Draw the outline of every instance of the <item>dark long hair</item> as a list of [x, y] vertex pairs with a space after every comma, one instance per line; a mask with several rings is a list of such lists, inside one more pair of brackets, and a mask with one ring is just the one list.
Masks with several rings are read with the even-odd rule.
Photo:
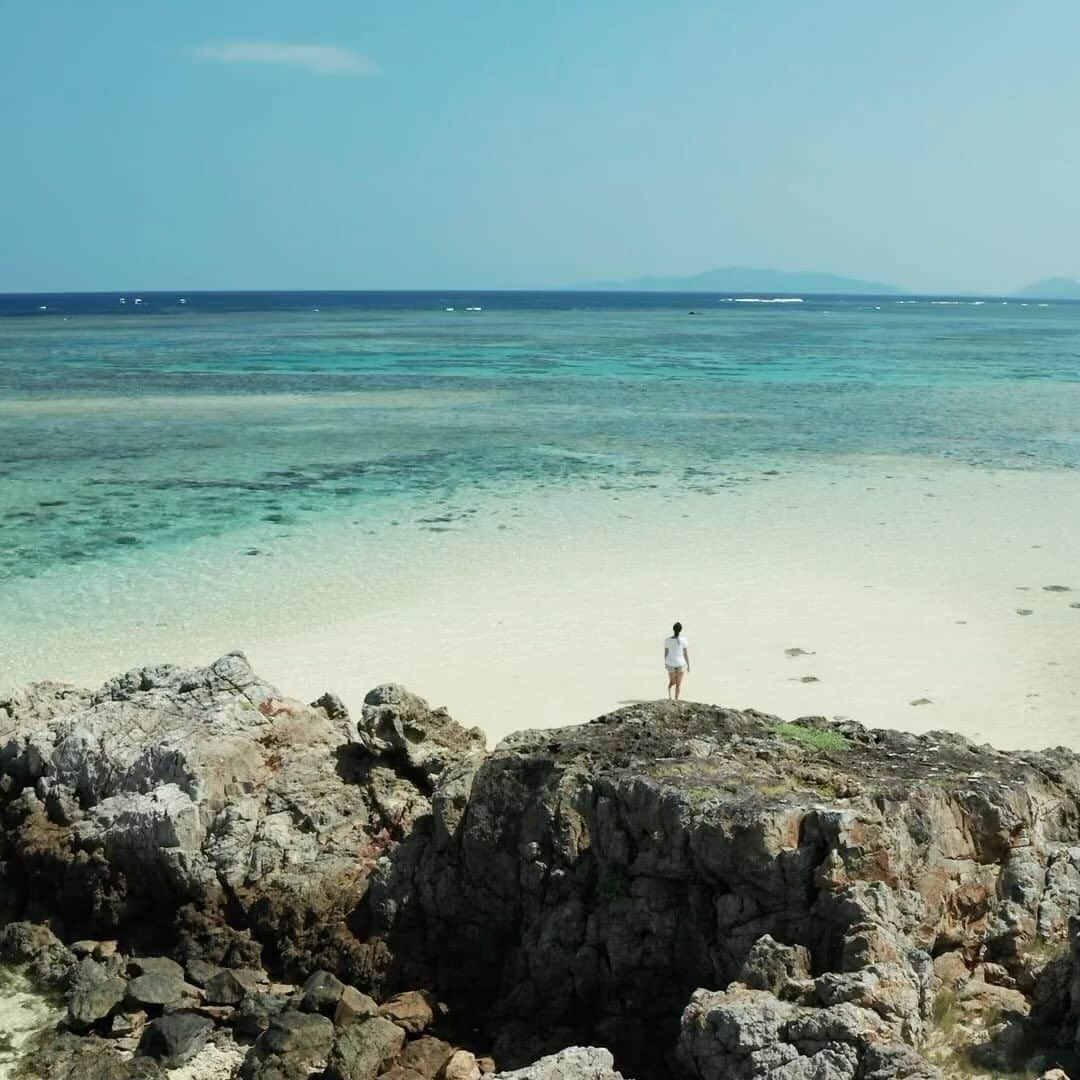
[[675, 622], [673, 626], [673, 635], [676, 640], [678, 640], [681, 634], [682, 628], [682, 624], [679, 622]]

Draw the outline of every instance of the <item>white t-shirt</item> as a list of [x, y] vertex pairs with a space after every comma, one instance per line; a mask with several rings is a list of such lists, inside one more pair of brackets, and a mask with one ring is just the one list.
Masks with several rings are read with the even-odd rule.
[[686, 659], [684, 651], [688, 646], [688, 640], [684, 635], [668, 637], [664, 642], [666, 667], [681, 668], [686, 667]]

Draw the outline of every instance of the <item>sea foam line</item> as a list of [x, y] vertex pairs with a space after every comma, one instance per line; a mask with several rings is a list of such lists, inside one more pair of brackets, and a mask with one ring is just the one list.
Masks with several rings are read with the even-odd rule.
[[722, 298], [720, 302], [747, 303], [762, 303], [767, 304], [774, 303], [778, 304], [793, 303], [805, 303], [804, 298], [789, 297], [777, 298], [747, 297], [733, 298], [728, 297]]

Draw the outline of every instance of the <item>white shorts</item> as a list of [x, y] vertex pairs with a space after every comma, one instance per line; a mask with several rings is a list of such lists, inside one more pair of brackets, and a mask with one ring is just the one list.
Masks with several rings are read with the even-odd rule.
[[684, 665], [679, 665], [675, 666], [665, 665], [668, 673], [685, 672], [687, 667]]

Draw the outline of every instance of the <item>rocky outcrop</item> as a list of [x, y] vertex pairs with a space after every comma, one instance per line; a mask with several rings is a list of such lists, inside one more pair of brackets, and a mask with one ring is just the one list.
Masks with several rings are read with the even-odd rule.
[[[581, 726], [513, 735], [487, 754], [482, 737], [398, 686], [372, 690], [355, 721], [332, 694], [309, 706], [283, 698], [234, 653], [205, 669], [144, 668], [114, 680], [95, 693], [46, 684], [0, 703], [0, 790], [5, 824], [3, 893], [17, 917], [53, 921], [72, 948], [29, 929], [0, 931], [0, 955], [33, 956], [69, 989], [71, 1025], [101, 1038], [116, 1023], [131, 1041], [135, 1016], [197, 1043], [207, 1029], [193, 1020], [156, 1025], [158, 1015], [202, 1016], [248, 1045], [245, 1076], [277, 1075], [317, 1067], [342, 1076], [388, 1073], [411, 1080], [431, 1061], [471, 1076], [489, 1046], [499, 1068], [534, 1075], [606, 1077], [615, 1067], [640, 1080], [675, 1075], [870, 1080], [1067, 1063], [1080, 1006], [1071, 921], [1080, 911], [1080, 759], [1066, 750], [1007, 755], [943, 732], [920, 736], [682, 703], [634, 705]], [[274, 988], [267, 973], [302, 983], [304, 988]], [[106, 938], [118, 938], [121, 960], [109, 960]]]
[[873, 1040], [918, 1048], [929, 1035], [941, 986], [933, 958], [952, 955], [968, 980], [994, 964], [1026, 994], [1035, 995], [1055, 951], [1066, 949], [1069, 916], [1080, 904], [1075, 868], [1080, 823], [1078, 759], [1068, 751], [1007, 755], [945, 733], [917, 736], [809, 720], [790, 725], [754, 712], [661, 704], [630, 707], [580, 727], [525, 733], [506, 739], [480, 766], [448, 771], [434, 793], [432, 834], [419, 853], [398, 848], [383, 861], [369, 893], [376, 929], [392, 949], [427, 950], [432, 982], [447, 1001], [494, 1011], [497, 1061], [545, 1050], [537, 1032], [550, 1032], [553, 1044], [597, 1040], [613, 1048], [625, 1072], [654, 1076], [671, 1067], [683, 1006], [697, 988], [723, 990], [742, 977], [769, 995], [742, 1001], [781, 999], [810, 1012], [856, 1007], [873, 1019]]
[[688, 1075], [703, 1080], [750, 1080], [755, 1077], [776, 1076], [791, 1080], [862, 1080], [876, 1073], [899, 1080], [940, 1080], [942, 1073], [898, 1041], [888, 1025], [872, 1008], [846, 1003], [809, 1006], [779, 999], [773, 993], [737, 985], [721, 992], [696, 991], [683, 1017], [676, 1057]]
[[[27, 918], [59, 917], [72, 935], [92, 936], [121, 931], [130, 943], [144, 937], [151, 947], [161, 942], [162, 912], [179, 912], [163, 929], [182, 938], [181, 950], [219, 963], [257, 963], [261, 952], [252, 939], [272, 942], [278, 964], [294, 972], [314, 969], [323, 952], [356, 977], [373, 980], [385, 960], [347, 926], [379, 855], [430, 810], [427, 794], [421, 791], [439, 771], [438, 760], [483, 746], [478, 733], [465, 731], [444, 716], [432, 741], [437, 750], [418, 752], [406, 719], [395, 728], [385, 705], [372, 707], [384, 718], [369, 725], [380, 735], [362, 748], [338, 702], [328, 711], [287, 701], [254, 674], [241, 654], [230, 654], [206, 669], [144, 668], [112, 680], [96, 693], [50, 684], [38, 685], [0, 704], [0, 774], [3, 778], [9, 890], [22, 899]], [[403, 692], [398, 699], [405, 713], [427, 706]], [[381, 755], [408, 767], [402, 777]]]
[[465, 762], [478, 763], [486, 748], [485, 738], [479, 728], [464, 730], [442, 709], [431, 709], [425, 700], [394, 684], [386, 684], [372, 690], [366, 695], [355, 734], [356, 741], [373, 756], [382, 757], [394, 764], [398, 771], [414, 778], [420, 786], [430, 792], [438, 780], [452, 767]]

